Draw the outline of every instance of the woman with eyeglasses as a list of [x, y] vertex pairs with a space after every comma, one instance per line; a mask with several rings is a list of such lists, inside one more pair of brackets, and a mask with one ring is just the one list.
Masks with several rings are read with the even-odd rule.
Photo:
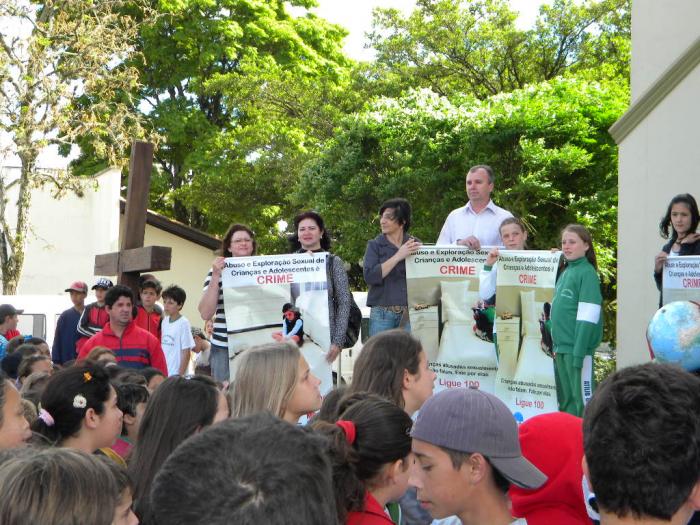
[[215, 258], [205, 280], [203, 294], [198, 306], [198, 309], [203, 320], [207, 321], [214, 317], [213, 332], [211, 338], [210, 360], [211, 372], [213, 378], [218, 381], [228, 381], [230, 373], [229, 364], [228, 338], [224, 306], [223, 293], [221, 278], [225, 257], [243, 257], [256, 255], [256, 244], [254, 231], [242, 224], [233, 224], [229, 229], [223, 239], [220, 251], [221, 255]]
[[384, 202], [380, 208], [379, 221], [382, 233], [368, 242], [363, 263], [364, 278], [369, 288], [366, 305], [371, 306], [369, 326], [369, 337], [383, 331], [401, 327], [410, 330], [408, 315], [405, 258], [416, 253], [421, 246], [421, 242], [408, 234], [411, 222], [411, 206], [407, 200], [400, 198], [393, 198]]

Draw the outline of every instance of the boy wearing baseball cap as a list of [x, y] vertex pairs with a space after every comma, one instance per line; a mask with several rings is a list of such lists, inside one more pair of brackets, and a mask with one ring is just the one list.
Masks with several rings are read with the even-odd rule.
[[464, 525], [494, 525], [525, 524], [525, 520], [517, 520], [512, 517], [507, 492], [511, 484], [524, 488], [536, 489], [546, 481], [547, 477], [522, 456], [516, 422], [508, 408], [495, 396], [476, 389], [447, 389], [428, 399], [420, 410], [412, 431], [413, 444], [412, 448], [418, 462], [409, 482], [416, 487], [419, 502], [436, 519], [456, 515]]
[[4, 357], [9, 340], [22, 334], [17, 330], [18, 316], [24, 310], [17, 310], [12, 304], [0, 304], [0, 360]]
[[54, 363], [62, 364], [76, 358], [77, 354], [76, 345], [80, 335], [77, 331], [77, 327], [81, 316], [85, 308], [84, 304], [88, 289], [86, 283], [82, 281], [73, 281], [70, 286], [64, 290], [69, 293], [73, 306], [62, 312], [57, 321], [52, 348], [52, 359]]
[[109, 316], [105, 307], [105, 297], [107, 290], [114, 286], [112, 281], [106, 278], [102, 277], [97, 279], [91, 289], [95, 292], [96, 301], [87, 305], [84, 309], [78, 324], [77, 330], [81, 337], [77, 340], [76, 349], [77, 353], [80, 353], [81, 348], [87, 341], [91, 337], [101, 331], [104, 326], [109, 322]]

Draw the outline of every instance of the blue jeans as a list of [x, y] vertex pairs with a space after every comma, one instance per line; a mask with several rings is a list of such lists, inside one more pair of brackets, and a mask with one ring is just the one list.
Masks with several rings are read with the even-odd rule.
[[[384, 331], [393, 329], [399, 327], [402, 318], [402, 314], [393, 312], [380, 307], [375, 307], [371, 307], [369, 322], [369, 335], [370, 337]], [[403, 328], [410, 332], [410, 323], [406, 323]]]
[[222, 382], [230, 380], [229, 357], [229, 353], [228, 348], [225, 348], [212, 345], [210, 352], [210, 359], [211, 373], [214, 380]]

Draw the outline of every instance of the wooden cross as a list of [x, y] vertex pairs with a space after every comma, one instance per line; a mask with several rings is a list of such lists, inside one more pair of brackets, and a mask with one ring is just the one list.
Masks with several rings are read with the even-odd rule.
[[141, 272], [169, 270], [171, 261], [171, 247], [157, 246], [144, 247], [145, 230], [153, 157], [153, 145], [145, 142], [135, 141], [132, 145], [129, 170], [124, 227], [119, 252], [95, 255], [94, 275], [118, 275], [118, 284], [130, 286], [138, 298], [138, 279]]

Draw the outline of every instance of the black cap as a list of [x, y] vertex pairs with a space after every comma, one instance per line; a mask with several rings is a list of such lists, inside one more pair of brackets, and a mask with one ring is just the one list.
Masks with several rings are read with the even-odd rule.
[[4, 322], [5, 318], [8, 316], [12, 316], [17, 315], [23, 313], [23, 310], [19, 310], [10, 304], [2, 304], [0, 307], [0, 322]]

